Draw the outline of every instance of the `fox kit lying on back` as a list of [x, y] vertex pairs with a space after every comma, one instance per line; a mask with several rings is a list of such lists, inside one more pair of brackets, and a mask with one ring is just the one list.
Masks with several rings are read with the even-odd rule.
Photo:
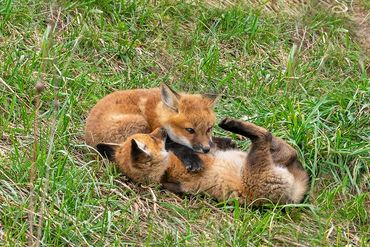
[[119, 145], [101, 144], [97, 146], [99, 152], [116, 162], [121, 171], [136, 182], [162, 183], [164, 187], [174, 192], [197, 193], [201, 192], [206, 193], [222, 201], [232, 198], [236, 198], [245, 203], [256, 205], [260, 205], [266, 202], [263, 198], [274, 203], [299, 203], [307, 190], [308, 177], [306, 172], [298, 160], [296, 151], [284, 141], [271, 135], [268, 130], [250, 123], [225, 118], [220, 125], [223, 129], [248, 137], [251, 141], [251, 145], [247, 153], [234, 149], [224, 151], [216, 150], [209, 154], [198, 154], [204, 165], [203, 170], [197, 173], [190, 173], [186, 170], [177, 157], [172, 151], [167, 152], [165, 148], [178, 152], [188, 148], [175, 143], [165, 143], [164, 131], [157, 130], [150, 134], [140, 134], [132, 136], [125, 142]]

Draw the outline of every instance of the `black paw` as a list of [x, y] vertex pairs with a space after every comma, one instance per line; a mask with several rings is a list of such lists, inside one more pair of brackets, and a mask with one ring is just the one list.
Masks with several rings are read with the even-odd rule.
[[[185, 157], [187, 158], [181, 157], [183, 158], [182, 161], [185, 166], [187, 170], [187, 171], [192, 172], [197, 172], [201, 170], [202, 170], [203, 166], [202, 160], [198, 159], [200, 158], [195, 154], [194, 155], [196, 156], [190, 157]], [[181, 160], [181, 159], [178, 155], [177, 157]]]
[[234, 130], [235, 128], [239, 128], [240, 126], [240, 122], [237, 120], [230, 118], [226, 117], [228, 118], [223, 119], [219, 124], [219, 128], [220, 127], [225, 130]]
[[188, 147], [182, 145], [175, 142], [174, 142], [168, 138], [167, 139], [165, 145], [166, 150], [171, 151], [172, 151], [183, 164], [188, 171], [192, 172], [196, 172], [200, 171], [203, 167], [203, 162], [199, 157], [197, 153]]

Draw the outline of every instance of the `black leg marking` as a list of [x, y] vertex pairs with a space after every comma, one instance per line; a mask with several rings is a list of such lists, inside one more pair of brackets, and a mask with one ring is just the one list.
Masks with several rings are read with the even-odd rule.
[[[243, 135], [245, 135], [244, 127], [242, 123], [240, 121], [229, 118], [225, 118], [219, 123], [219, 127], [220, 127], [225, 130], [238, 134]], [[248, 135], [247, 137], [249, 137]]]
[[257, 129], [259, 127], [251, 123], [245, 122], [245, 123], [239, 120], [237, 120], [229, 118], [224, 118], [219, 124], [219, 126], [225, 130], [238, 134], [242, 135], [248, 138], [253, 141], [255, 141], [259, 139], [266, 139], [266, 141], [270, 141], [272, 140], [272, 136], [269, 131], [265, 130], [267, 131], [264, 133]]
[[115, 149], [115, 147], [109, 144], [101, 143], [99, 144], [97, 144], [97, 149], [100, 154], [104, 157], [109, 159], [110, 161], [114, 161]]
[[203, 162], [202, 161], [199, 157], [196, 152], [189, 148], [173, 141], [168, 137], [167, 137], [165, 145], [165, 149], [169, 151], [172, 151], [182, 162], [188, 171], [195, 172], [199, 171], [201, 170], [203, 166]]

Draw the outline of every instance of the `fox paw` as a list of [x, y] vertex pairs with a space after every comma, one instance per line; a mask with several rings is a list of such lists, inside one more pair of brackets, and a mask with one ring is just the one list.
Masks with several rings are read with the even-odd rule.
[[196, 172], [200, 171], [203, 167], [203, 163], [201, 159], [199, 157], [197, 153], [189, 149], [181, 149], [182, 148], [175, 150], [174, 154], [180, 159], [187, 170], [187, 171], [192, 172]]
[[199, 159], [200, 160], [188, 158], [184, 160], [183, 159], [183, 163], [188, 172], [197, 172], [201, 170], [202, 170], [203, 166], [202, 161]]
[[180, 144], [174, 142], [168, 138], [167, 138], [165, 146], [166, 150], [171, 151], [172, 151], [183, 164], [187, 170], [188, 171], [192, 172], [196, 172], [200, 171], [203, 167], [203, 163], [196, 152], [189, 148]]
[[228, 118], [224, 118], [219, 124], [219, 128], [220, 127], [225, 130], [232, 130], [236, 128], [240, 128], [240, 124], [241, 125], [239, 121], [231, 118], [226, 117]]

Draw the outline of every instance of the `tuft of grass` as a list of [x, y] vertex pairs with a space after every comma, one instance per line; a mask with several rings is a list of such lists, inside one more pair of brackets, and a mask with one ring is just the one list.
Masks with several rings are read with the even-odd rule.
[[[367, 246], [370, 240], [369, 213], [369, 173], [370, 141], [369, 122], [369, 59], [362, 56], [362, 49], [353, 39], [349, 19], [322, 4], [294, 5], [287, 1], [278, 5], [233, 1], [221, 3], [214, 1], [60, 1], [52, 7], [48, 1], [6, 0], [0, 4], [0, 236], [0, 243], [7, 246], [26, 245], [29, 234], [28, 215], [30, 198], [29, 175], [32, 153], [35, 94], [33, 88], [38, 79], [42, 77], [46, 87], [41, 97], [39, 137], [36, 164], [38, 176], [34, 183], [35, 196], [40, 203], [35, 205], [36, 222], [41, 219], [40, 245], [98, 246], [114, 245], [230, 245], [247, 246], [268, 245], [297, 246], [338, 245]], [[296, 147], [303, 164], [311, 175], [310, 191], [303, 204], [278, 207], [272, 205], [257, 210], [243, 205], [219, 203], [205, 196], [178, 196], [165, 191], [157, 186], [143, 186], [132, 183], [111, 164], [89, 151], [83, 140], [83, 125], [89, 109], [106, 94], [121, 89], [156, 87], [162, 82], [169, 83], [177, 89], [191, 92], [215, 92], [223, 95], [215, 110], [219, 119], [228, 116], [249, 120], [267, 128]], [[43, 37], [53, 8], [59, 9], [54, 14], [53, 42], [43, 47]], [[244, 150], [249, 143], [237, 140]], [[227, 135], [216, 127], [215, 135]], [[60, 103], [55, 112], [54, 101], [57, 97]], [[42, 55], [48, 49], [48, 60]]]

